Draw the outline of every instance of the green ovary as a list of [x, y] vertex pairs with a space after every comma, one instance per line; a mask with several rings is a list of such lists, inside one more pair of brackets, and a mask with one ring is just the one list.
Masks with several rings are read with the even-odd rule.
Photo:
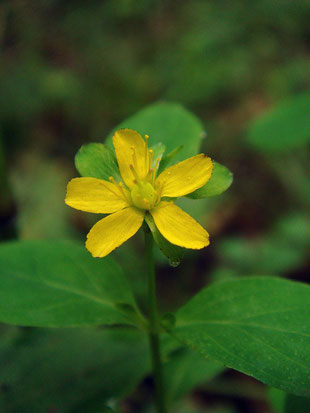
[[155, 204], [157, 200], [157, 192], [154, 188], [151, 183], [147, 182], [140, 182], [136, 184], [132, 187], [131, 194], [131, 198], [134, 205], [135, 206], [140, 209], [148, 210], [152, 208]]

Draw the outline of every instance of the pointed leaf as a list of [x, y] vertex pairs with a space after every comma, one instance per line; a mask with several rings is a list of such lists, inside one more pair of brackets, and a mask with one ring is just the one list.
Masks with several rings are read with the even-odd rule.
[[271, 277], [252, 277], [225, 281], [204, 289], [178, 311], [176, 315], [176, 327], [173, 333], [183, 343], [205, 355], [211, 357], [227, 366], [255, 377], [263, 382], [282, 389], [288, 392], [305, 396], [310, 394], [310, 286], [304, 284]]
[[136, 308], [133, 297], [125, 277], [121, 269], [110, 256], [100, 260], [92, 258], [85, 248], [73, 242], [37, 241], [9, 242], [0, 246], [0, 318], [2, 322], [26, 326], [47, 326], [51, 327], [70, 326], [85, 326], [90, 325], [123, 323], [132, 324], [127, 312], [123, 311], [121, 304], [126, 304]]

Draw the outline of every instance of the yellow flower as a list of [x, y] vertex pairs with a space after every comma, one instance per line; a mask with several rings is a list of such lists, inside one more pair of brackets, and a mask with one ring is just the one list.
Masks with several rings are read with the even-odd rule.
[[153, 163], [153, 151], [148, 148], [148, 136], [146, 135], [144, 140], [140, 134], [133, 130], [126, 129], [116, 131], [113, 137], [113, 142], [120, 171], [123, 182], [118, 183], [111, 177], [109, 182], [104, 180], [90, 177], [75, 178], [69, 182], [65, 202], [70, 206], [79, 210], [95, 213], [109, 214], [94, 225], [87, 236], [86, 247], [94, 257], [104, 257], [135, 234], [142, 225], [146, 214], [151, 214], [160, 233], [172, 244], [191, 249], [200, 249], [209, 245], [209, 235], [194, 219], [173, 203], [169, 198], [181, 197], [190, 193], [201, 187], [210, 179], [213, 166], [211, 159], [202, 154], [196, 155], [168, 168], [156, 176], [160, 159]]

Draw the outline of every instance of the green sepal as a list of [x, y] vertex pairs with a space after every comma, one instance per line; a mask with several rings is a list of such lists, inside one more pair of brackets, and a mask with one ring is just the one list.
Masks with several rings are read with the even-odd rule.
[[229, 169], [222, 165], [216, 162], [213, 162], [213, 169], [211, 177], [207, 183], [204, 186], [189, 194], [186, 197], [194, 199], [200, 199], [208, 197], [211, 197], [219, 195], [225, 191], [229, 188], [233, 181], [233, 174], [229, 170]]
[[182, 149], [184, 145], [180, 145], [166, 155], [163, 156], [161, 161], [160, 164], [158, 174], [162, 172], [163, 170], [167, 168], [167, 167], [178, 154]]
[[82, 146], [77, 153], [75, 157], [75, 165], [77, 169], [81, 176], [86, 177], [92, 177], [107, 180], [112, 176], [118, 183], [121, 179], [120, 174], [115, 154], [113, 150], [106, 145], [99, 143], [91, 143]]
[[179, 265], [183, 257], [184, 253], [184, 249], [180, 247], [170, 243], [168, 240], [163, 237], [157, 228], [153, 219], [150, 214], [146, 214], [145, 219], [152, 233], [154, 239], [156, 243], [163, 253], [169, 260], [169, 264], [174, 267]]
[[156, 161], [158, 157], [161, 161], [162, 163], [163, 156], [166, 149], [166, 146], [161, 142], [159, 142], [155, 144], [149, 149], [152, 149], [153, 151], [153, 165]]

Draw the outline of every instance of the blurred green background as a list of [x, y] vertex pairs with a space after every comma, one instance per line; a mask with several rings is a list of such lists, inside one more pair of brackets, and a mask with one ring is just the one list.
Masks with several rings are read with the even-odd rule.
[[[0, 3], [0, 208], [1, 240], [71, 238], [83, 241], [95, 217], [68, 208], [64, 203], [66, 183], [77, 174], [74, 168], [74, 155], [83, 143], [102, 142], [116, 125], [148, 104], [159, 101], [178, 102], [202, 119], [206, 133], [202, 150], [234, 172], [234, 184], [220, 197], [197, 201], [187, 200], [181, 205], [202, 223], [211, 235], [211, 246], [200, 252], [186, 252], [183, 263], [175, 269], [158, 253], [158, 279], [159, 297], [163, 311], [174, 310], [207, 283], [227, 277], [257, 274], [276, 275], [309, 282], [310, 205], [309, 159], [310, 123], [310, 0], [216, 0], [166, 1], [144, 0], [68, 1], [58, 0], [5, 0]], [[89, 331], [30, 329], [2, 326], [0, 332], [0, 412], [100, 412], [117, 405], [116, 399], [125, 397], [119, 407], [121, 412], [146, 412], [150, 401], [150, 380], [147, 376], [145, 347], [133, 355], [120, 345], [111, 330]], [[200, 386], [173, 410], [180, 413], [191, 412], [282, 412], [281, 407], [272, 407], [266, 387], [239, 373], [225, 372], [211, 380], [206, 380], [207, 373], [185, 390]], [[143, 244], [139, 235], [114, 253], [128, 273], [137, 296], [143, 306], [144, 283], [141, 256]], [[107, 380], [115, 364], [125, 364], [125, 370], [132, 370], [132, 365], [142, 365], [131, 387], [121, 375]], [[128, 397], [134, 385], [143, 379], [138, 390]], [[195, 366], [201, 366], [200, 361], [192, 360]]]

